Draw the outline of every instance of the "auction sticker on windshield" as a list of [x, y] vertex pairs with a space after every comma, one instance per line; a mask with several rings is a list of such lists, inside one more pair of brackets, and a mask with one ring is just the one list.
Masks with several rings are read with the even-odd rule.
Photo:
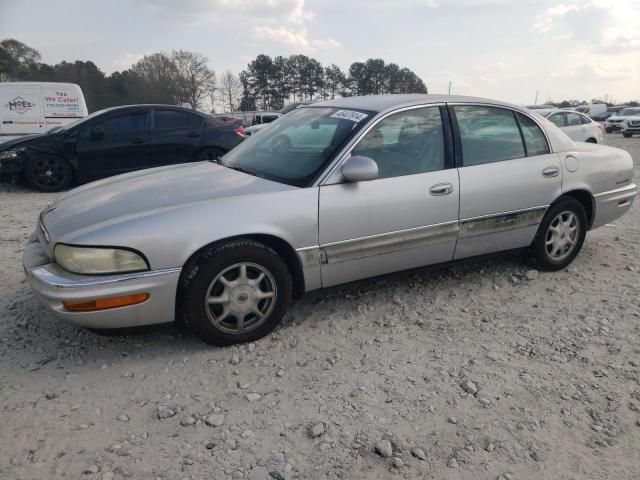
[[340, 110], [331, 115], [332, 119], [333, 118], [343, 119], [352, 121], [357, 123], [364, 119], [368, 117], [368, 115], [357, 111], [349, 110]]

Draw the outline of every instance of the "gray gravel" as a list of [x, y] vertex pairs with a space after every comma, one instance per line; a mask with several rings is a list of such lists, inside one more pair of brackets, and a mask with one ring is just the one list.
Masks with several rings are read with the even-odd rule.
[[[80, 478], [89, 480], [154, 479], [364, 479], [381, 478], [486, 479], [640, 479], [640, 433], [640, 210], [637, 204], [624, 218], [589, 234], [582, 252], [567, 271], [531, 273], [515, 256], [366, 282], [309, 295], [294, 305], [280, 328], [264, 339], [248, 345], [222, 349], [209, 347], [174, 326], [153, 327], [124, 336], [101, 337], [54, 319], [41, 308], [25, 284], [20, 261], [22, 243], [33, 230], [37, 214], [55, 195], [33, 193], [15, 186], [0, 187], [0, 479]], [[640, 139], [608, 135], [607, 142], [629, 149], [640, 166]]]

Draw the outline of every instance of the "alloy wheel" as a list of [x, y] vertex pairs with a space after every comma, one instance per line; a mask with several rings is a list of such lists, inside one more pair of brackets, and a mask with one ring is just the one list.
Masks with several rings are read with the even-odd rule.
[[580, 222], [578, 217], [574, 212], [568, 211], [563, 211], [556, 216], [550, 223], [545, 236], [545, 249], [550, 259], [556, 262], [561, 262], [571, 254], [576, 246], [580, 235]]
[[205, 308], [208, 319], [217, 328], [225, 332], [238, 334], [250, 331], [258, 327], [268, 318], [276, 303], [277, 297], [276, 283], [272, 274], [264, 267], [255, 263], [243, 262], [229, 266], [219, 273], [210, 284], [207, 290], [205, 298]]

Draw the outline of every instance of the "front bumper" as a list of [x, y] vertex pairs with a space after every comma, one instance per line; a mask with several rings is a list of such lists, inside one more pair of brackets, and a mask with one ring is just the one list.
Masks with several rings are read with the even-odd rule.
[[16, 177], [20, 175], [24, 169], [26, 158], [24, 154], [20, 154], [16, 157], [0, 159], [0, 177], [12, 177], [10, 178]]
[[605, 123], [605, 129], [611, 131], [620, 131], [622, 130], [624, 125], [623, 122], [618, 122], [620, 123]]
[[[78, 275], [67, 272], [51, 261], [34, 234], [25, 245], [23, 257], [23, 265], [28, 282], [39, 300], [56, 316], [84, 327], [100, 329], [120, 328], [172, 322], [175, 317], [175, 300], [181, 268], [176, 268], [127, 274], [96, 276]], [[145, 302], [134, 305], [104, 310], [85, 312], [70, 312], [64, 308], [63, 301], [90, 300], [127, 295], [136, 293], [148, 293], [149, 297]]]

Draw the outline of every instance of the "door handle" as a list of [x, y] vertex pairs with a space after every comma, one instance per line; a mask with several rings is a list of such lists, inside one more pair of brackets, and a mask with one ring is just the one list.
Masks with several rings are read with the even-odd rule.
[[555, 177], [559, 175], [559, 168], [557, 167], [548, 167], [544, 169], [543, 168], [542, 173], [543, 177], [550, 178]]
[[201, 134], [199, 132], [192, 131], [192, 132], [187, 133], [187, 137], [192, 137], [190, 138], [199, 137]]
[[434, 196], [440, 196], [447, 195], [453, 192], [453, 185], [449, 183], [442, 183], [431, 186], [429, 190], [429, 193]]
[[144, 143], [145, 140], [141, 137], [135, 137], [131, 139], [131, 143], [134, 144], [140, 144]]

